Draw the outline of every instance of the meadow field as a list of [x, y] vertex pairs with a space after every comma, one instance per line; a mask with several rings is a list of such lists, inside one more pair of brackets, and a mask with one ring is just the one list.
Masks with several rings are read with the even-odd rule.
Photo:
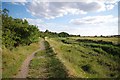
[[120, 48], [119, 43], [115, 43], [113, 42], [117, 42], [118, 38], [113, 37], [109, 38], [95, 38], [71, 37], [62, 37], [50, 38], [46, 37], [44, 41], [41, 37], [40, 40], [38, 43], [34, 43], [29, 46], [24, 46], [15, 48], [11, 51], [5, 48], [3, 48], [3, 52], [2, 57], [3, 58], [2, 63], [3, 64], [2, 67], [3, 72], [2, 74], [3, 78], [10, 78], [15, 77], [20, 70], [20, 68], [22, 64], [27, 57], [27, 56], [31, 55], [31, 53], [38, 49], [40, 47], [41, 40], [43, 40], [43, 45], [44, 49], [39, 51], [35, 53], [34, 57], [30, 62], [29, 66], [28, 67], [28, 73], [27, 78], [119, 78], [120, 76], [119, 74], [120, 70], [119, 66], [120, 66], [119, 62], [120, 60]]
[[87, 78], [113, 78], [120, 77], [119, 73], [120, 71], [120, 67], [119, 69], [120, 63], [119, 65], [120, 55], [120, 50], [119, 45], [115, 44], [114, 43], [114, 42], [118, 42], [118, 38], [113, 37], [109, 38], [92, 38], [88, 37], [84, 38], [77, 37], [70, 37], [68, 38], [47, 38], [47, 40], [50, 44], [53, 49], [57, 55], [57, 56], [64, 64], [68, 70], [70, 74], [74, 76], [74, 77]]
[[[3, 16], [4, 20], [11, 20], [10, 25], [12, 25], [8, 27], [6, 21], [5, 22], [3, 28], [3, 33], [1, 38], [0, 43], [2, 42], [2, 47], [1, 45], [2, 51], [1, 50], [2, 54], [2, 69], [1, 67], [2, 73], [2, 77], [4, 78], [116, 78], [120, 77], [119, 73], [120, 71], [119, 65], [120, 57], [120, 44], [119, 39], [120, 39], [119, 35], [107, 36], [90, 36], [70, 35], [65, 32], [58, 33], [47, 30], [45, 32], [39, 31], [38, 27], [34, 25], [30, 25], [26, 20], [16, 19], [19, 21], [15, 21], [17, 20], [8, 16], [4, 14]], [[14, 24], [16, 26], [13, 26], [13, 22]], [[25, 73], [24, 77], [22, 75]], [[20, 25], [22, 26], [17, 26]], [[25, 33], [20, 33], [23, 32]]]
[[119, 39], [120, 38], [115, 37], [111, 37], [107, 36], [109, 37], [71, 37], [69, 38], [76, 39], [88, 39], [97, 41], [100, 40], [108, 42], [111, 42], [115, 44], [120, 44]]

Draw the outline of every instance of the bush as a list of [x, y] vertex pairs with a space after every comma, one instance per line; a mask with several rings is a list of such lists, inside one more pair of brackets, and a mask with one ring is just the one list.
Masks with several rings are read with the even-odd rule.
[[104, 44], [108, 44], [113, 45], [113, 43], [112, 42], [108, 42], [100, 40], [94, 41], [96, 40], [84, 39], [77, 39], [76, 41], [80, 42], [84, 42], [93, 43]]
[[70, 44], [70, 42], [66, 40], [61, 40], [62, 42], [66, 44]]
[[98, 53], [100, 54], [104, 54], [105, 52], [100, 48], [94, 48], [93, 50]]
[[57, 35], [60, 37], [69, 37], [69, 34], [65, 32], [62, 32]]
[[33, 25], [29, 25], [27, 21], [28, 20], [16, 19], [8, 16], [8, 12], [6, 11], [9, 11], [5, 9], [3, 10], [4, 12], [2, 14], [2, 24], [3, 22], [2, 27], [2, 43], [6, 48], [11, 49], [20, 45], [29, 45], [34, 42], [37, 42], [39, 38], [39, 30], [37, 26]]
[[89, 73], [94, 74], [97, 72], [93, 70], [92, 70], [91, 66], [89, 64], [85, 65], [81, 66], [81, 67], [84, 71]]
[[[95, 48], [100, 48], [106, 52], [114, 56], [116, 56], [120, 57], [120, 48], [112, 45], [105, 45], [99, 44], [95, 44], [91, 43], [93, 44], [85, 44], [85, 46], [89, 46]], [[95, 49], [94, 48], [95, 51], [100, 52], [102, 51]]]

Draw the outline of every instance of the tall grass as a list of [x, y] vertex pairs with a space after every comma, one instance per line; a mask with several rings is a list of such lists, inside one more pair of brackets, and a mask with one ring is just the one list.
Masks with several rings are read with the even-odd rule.
[[38, 43], [34, 43], [29, 46], [22, 46], [15, 48], [11, 51], [9, 49], [3, 48], [2, 53], [2, 77], [5, 78], [13, 78], [15, 75], [16, 77], [16, 75], [18, 72], [23, 62], [27, 57], [27, 56], [31, 54], [36, 50], [39, 48], [39, 44]]
[[89, 46], [93, 48], [100, 48], [105, 51], [109, 54], [110, 54], [114, 56], [118, 56], [120, 59], [120, 55], [119, 51], [120, 53], [120, 48], [112, 45], [107, 45], [103, 44], [105, 45], [100, 44], [90, 43], [86, 43], [83, 45], [88, 46]]
[[[56, 51], [59, 58], [66, 64], [67, 68], [69, 68], [69, 72], [70, 70], [74, 75], [74, 76], [78, 77], [87, 78], [115, 78], [119, 77], [120, 68], [118, 67], [120, 66], [118, 62], [120, 60], [119, 58], [115, 58], [119, 60], [114, 60], [115, 57], [119, 55], [118, 51], [119, 51], [118, 47], [117, 47], [113, 45], [102, 44], [91, 42], [92, 43], [86, 42], [77, 42], [76, 39], [72, 39], [72, 40], [65, 38], [67, 39], [63, 39], [51, 38], [53, 39], [48, 39], [48, 40], [51, 45], [55, 50]], [[94, 45], [94, 44], [98, 46], [97, 47], [95, 46], [96, 47], [86, 46], [89, 45]], [[60, 41], [63, 40], [65, 41]], [[111, 56], [113, 57], [110, 57]]]
[[118, 37], [105, 37], [107, 38], [103, 37], [69, 37], [72, 39], [87, 39], [96, 41], [100, 40], [108, 42], [111, 42], [116, 44], [120, 44], [119, 40], [120, 38]]

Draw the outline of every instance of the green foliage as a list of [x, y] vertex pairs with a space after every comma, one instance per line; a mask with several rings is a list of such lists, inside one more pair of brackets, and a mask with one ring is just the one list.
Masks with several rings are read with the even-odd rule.
[[27, 20], [18, 19], [14, 19], [14, 18], [8, 16], [8, 12], [10, 12], [6, 9], [5, 8], [2, 12], [2, 24], [3, 22], [2, 29], [2, 42], [4, 46], [10, 49], [11, 49], [20, 45], [29, 45], [34, 42], [38, 41], [39, 34], [39, 30], [36, 26], [32, 25], [29, 25], [27, 21]]
[[62, 32], [57, 35], [60, 37], [69, 37], [69, 34], [65, 32]]
[[42, 38], [47, 37], [53, 38], [56, 37], [69, 37], [70, 35], [68, 33], [64, 32], [59, 33], [53, 32], [49, 32], [51, 31], [47, 30], [44, 32], [41, 31], [40, 33], [40, 37], [44, 37]]
[[52, 37], [50, 38], [54, 37], [58, 37], [58, 33], [54, 32], [49, 32], [51, 31], [47, 30], [44, 32], [41, 31], [40, 33], [40, 37], [44, 37], [42, 38], [48, 37]]

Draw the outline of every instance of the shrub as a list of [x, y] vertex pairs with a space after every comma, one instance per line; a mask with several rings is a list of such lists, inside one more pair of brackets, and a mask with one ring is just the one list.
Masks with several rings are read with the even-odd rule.
[[84, 71], [89, 73], [94, 74], [97, 72], [93, 70], [92, 70], [91, 66], [88, 64], [81, 66], [82, 70], [84, 70]]

